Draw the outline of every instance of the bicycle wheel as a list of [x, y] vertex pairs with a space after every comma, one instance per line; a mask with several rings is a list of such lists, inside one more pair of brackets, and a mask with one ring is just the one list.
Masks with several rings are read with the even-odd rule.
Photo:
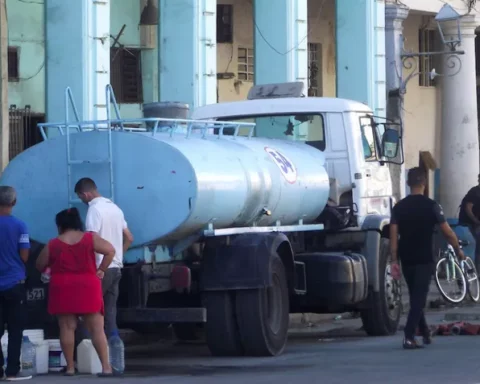
[[480, 283], [478, 277], [477, 270], [473, 261], [470, 257], [466, 257], [465, 262], [465, 276], [467, 283], [469, 296], [473, 302], [478, 302], [480, 298]]
[[436, 266], [435, 281], [439, 291], [446, 301], [453, 303], [459, 303], [463, 301], [467, 293], [467, 286], [465, 277], [460, 266], [452, 259], [446, 258], [444, 257], [438, 261]]

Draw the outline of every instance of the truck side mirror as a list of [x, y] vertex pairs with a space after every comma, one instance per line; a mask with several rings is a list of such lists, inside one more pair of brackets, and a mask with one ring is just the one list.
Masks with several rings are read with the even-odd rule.
[[399, 149], [399, 143], [400, 139], [398, 131], [388, 128], [384, 132], [382, 139], [382, 155], [388, 159], [392, 159], [397, 157]]

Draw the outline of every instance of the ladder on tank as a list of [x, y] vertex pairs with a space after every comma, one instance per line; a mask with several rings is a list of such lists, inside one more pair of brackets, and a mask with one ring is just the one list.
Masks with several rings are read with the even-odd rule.
[[[110, 106], [111, 101], [113, 105], [117, 116], [117, 120], [120, 120], [120, 112], [111, 85], [106, 85], [106, 105], [107, 121], [81, 122], [70, 87], [65, 88], [65, 119], [67, 162], [67, 181], [68, 203], [70, 208], [75, 204], [81, 203], [80, 199], [73, 197], [74, 191], [72, 185], [77, 181], [72, 180], [72, 173], [73, 167], [86, 164], [93, 164], [104, 165], [108, 167], [109, 188], [110, 192], [106, 197], [113, 201], [115, 197], [114, 194], [113, 156], [112, 139], [112, 132]], [[96, 160], [76, 158], [72, 160], [72, 155], [71, 128], [75, 129], [79, 133], [92, 130], [100, 130], [99, 125], [104, 125], [107, 132], [107, 158]], [[76, 124], [69, 123], [69, 106], [71, 106], [75, 116]]]

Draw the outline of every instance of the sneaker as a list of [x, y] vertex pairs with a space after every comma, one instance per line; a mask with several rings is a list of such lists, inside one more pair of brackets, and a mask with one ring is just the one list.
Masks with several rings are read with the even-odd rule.
[[21, 372], [14, 376], [6, 376], [5, 379], [7, 381], [20, 381], [32, 379], [32, 375], [28, 375]]
[[416, 349], [423, 348], [423, 346], [416, 343], [415, 339], [404, 339], [403, 342], [403, 348], [406, 349]]

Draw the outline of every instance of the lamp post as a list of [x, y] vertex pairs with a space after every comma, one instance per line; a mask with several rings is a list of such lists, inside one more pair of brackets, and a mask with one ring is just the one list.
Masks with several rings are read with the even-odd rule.
[[[446, 66], [449, 70], [448, 77], [452, 76], [460, 72], [462, 62], [458, 56], [465, 53], [456, 49], [462, 42], [460, 27], [461, 16], [448, 4], [444, 5], [435, 18], [442, 42], [444, 47], [449, 48], [442, 51], [434, 52], [407, 52], [404, 47], [403, 22], [408, 16], [410, 9], [402, 4], [386, 4], [385, 13], [386, 41], [387, 118], [391, 121], [404, 125], [404, 97], [406, 93], [406, 86], [411, 79], [424, 73], [419, 66], [418, 61], [423, 57], [446, 56]], [[392, 179], [393, 192], [396, 199], [400, 199], [406, 196], [405, 164], [398, 165], [390, 164]], [[437, 73], [433, 68], [429, 73], [431, 79], [445, 75]], [[457, 33], [450, 37], [452, 28], [452, 24], [456, 23], [456, 29]], [[448, 35], [446, 32], [448, 26]]]
[[[458, 55], [462, 55], [466, 53], [461, 50], [457, 50], [457, 46], [461, 45], [462, 39], [460, 25], [460, 21], [462, 17], [459, 13], [448, 4], [444, 5], [435, 17], [435, 21], [444, 47], [449, 50], [428, 52], [406, 52], [404, 49], [401, 58], [403, 67], [411, 72], [403, 80], [403, 75], [399, 74], [402, 80], [399, 91], [403, 96], [406, 92], [406, 84], [414, 77], [423, 74], [418, 68], [418, 60], [423, 57], [446, 56], [446, 61], [447, 66], [454, 71], [448, 75], [438, 74], [434, 67], [429, 73], [431, 80], [438, 76], [453, 76], [459, 73], [462, 67], [462, 63]], [[448, 23], [452, 23], [456, 23], [457, 34], [447, 38], [445, 34], [445, 29]]]

